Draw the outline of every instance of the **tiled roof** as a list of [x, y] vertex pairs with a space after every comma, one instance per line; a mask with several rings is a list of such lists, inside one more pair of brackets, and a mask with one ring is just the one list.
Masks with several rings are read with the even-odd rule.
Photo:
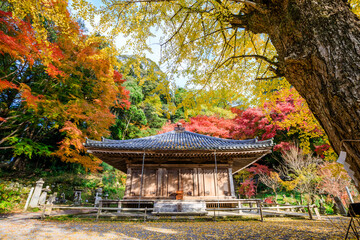
[[84, 146], [88, 148], [94, 148], [126, 150], [210, 150], [224, 151], [239, 150], [250, 150], [267, 148], [271, 148], [273, 145], [273, 140], [257, 141], [257, 139], [245, 140], [235, 140], [225, 139], [203, 135], [187, 131], [173, 131], [153, 136], [135, 139], [125, 140], [112, 140], [103, 138], [102, 141], [91, 140], [87, 139]]

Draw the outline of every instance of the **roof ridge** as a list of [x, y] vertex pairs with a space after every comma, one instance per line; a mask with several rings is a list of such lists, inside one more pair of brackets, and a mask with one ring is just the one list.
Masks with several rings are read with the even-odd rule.
[[[171, 132], [167, 132], [155, 135], [149, 136], [138, 138], [128, 139], [120, 140], [104, 138], [103, 137], [104, 141], [97, 141], [99, 142], [114, 142], [123, 141], [121, 142], [130, 141], [134, 141], [143, 140], [152, 139], [158, 136], [165, 135], [176, 131], [169, 131]], [[92, 141], [96, 141], [97, 140], [90, 140]]]
[[249, 139], [241, 140], [229, 139], [217, 137], [211, 136], [206, 135], [202, 134], [189, 131], [184, 131], [184, 132], [199, 136], [206, 138], [218, 140], [232, 142], [237, 142], [235, 143], [242, 142], [256, 142], [255, 139]]
[[239, 140], [227, 139], [205, 135], [188, 131], [183, 131], [179, 132], [175, 131], [170, 131], [162, 134], [140, 138], [123, 140], [117, 140], [102, 138], [102, 141], [99, 141], [87, 139], [84, 145], [86, 147], [107, 148], [129, 150], [138, 150], [142, 149], [157, 150], [227, 150], [244, 150], [265, 148], [269, 148], [273, 146], [273, 140], [271, 139], [260, 141], [256, 139]]

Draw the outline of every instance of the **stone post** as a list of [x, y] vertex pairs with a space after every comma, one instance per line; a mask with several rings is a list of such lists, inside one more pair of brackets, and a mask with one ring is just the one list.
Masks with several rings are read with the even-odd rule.
[[34, 208], [38, 206], [38, 204], [40, 196], [43, 186], [44, 182], [42, 178], [41, 178], [36, 182], [36, 186], [29, 205], [32, 208]]
[[38, 204], [41, 205], [45, 204], [46, 199], [47, 195], [47, 193], [51, 191], [49, 187], [50, 186], [46, 186], [46, 187], [41, 194], [39, 198]]
[[74, 194], [74, 205], [81, 205], [82, 201], [81, 194], [83, 190], [81, 189], [75, 189]]
[[34, 187], [32, 187], [29, 194], [24, 208], [24, 213], [26, 211], [29, 205], [31, 197], [33, 193], [34, 189]]
[[96, 189], [95, 201], [94, 203], [96, 207], [99, 203], [101, 199], [102, 201], [102, 196], [101, 198], [102, 194], [102, 188], [97, 188], [99, 189]]

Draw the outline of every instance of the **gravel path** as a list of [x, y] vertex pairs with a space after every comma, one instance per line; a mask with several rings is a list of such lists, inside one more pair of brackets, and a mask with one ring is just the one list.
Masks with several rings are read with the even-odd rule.
[[346, 225], [348, 220], [332, 220], [326, 219], [322, 221], [298, 220], [293, 220], [278, 218], [267, 218], [264, 222], [256, 221], [242, 221], [198, 222], [189, 220], [188, 222], [151, 222], [143, 223], [135, 222], [103, 221], [95, 222], [92, 220], [86, 221], [53, 221], [49, 220], [43, 221], [34, 218], [39, 217], [38, 213], [32, 214], [21, 214], [3, 217], [0, 216], [0, 239], [105, 239], [212, 239], [343, 239]]

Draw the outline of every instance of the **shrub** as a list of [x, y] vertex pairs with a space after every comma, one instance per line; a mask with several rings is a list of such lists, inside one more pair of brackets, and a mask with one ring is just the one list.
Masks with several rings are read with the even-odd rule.
[[13, 212], [18, 210], [22, 208], [25, 203], [27, 195], [28, 191], [29, 193], [29, 188], [25, 187], [17, 182], [3, 181], [4, 182], [0, 182], [0, 213], [4, 213]]

